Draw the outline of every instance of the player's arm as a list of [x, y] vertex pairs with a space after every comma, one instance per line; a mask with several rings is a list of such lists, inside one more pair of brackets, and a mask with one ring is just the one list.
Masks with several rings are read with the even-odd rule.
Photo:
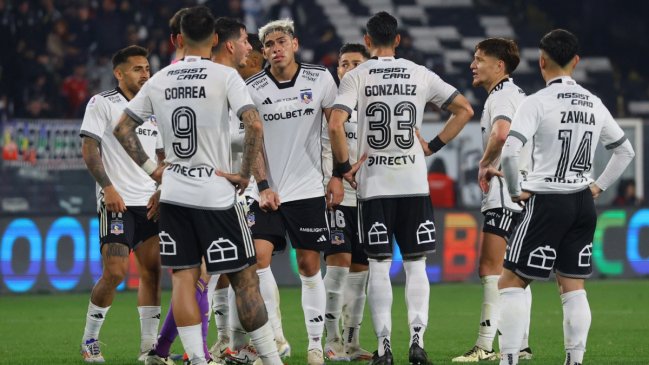
[[489, 168], [492, 167], [492, 164], [500, 155], [510, 129], [510, 120], [499, 119], [493, 122], [490, 135], [482, 158], [479, 164], [479, 174], [478, 178], [481, 189], [486, 193], [489, 189], [489, 183], [491, 176], [489, 176]]
[[104, 203], [108, 211], [115, 212], [124, 212], [126, 209], [125, 203], [119, 194], [115, 189], [109, 177], [106, 172], [101, 156], [100, 149], [100, 142], [92, 137], [84, 136], [82, 140], [82, 156], [89, 172], [102, 189], [104, 196]]
[[422, 145], [425, 155], [428, 156], [438, 151], [457, 136], [460, 132], [473, 116], [474, 112], [468, 100], [461, 94], [457, 93], [446, 107], [446, 109], [452, 114], [449, 118], [438, 135], [432, 140]]
[[259, 157], [262, 151], [263, 141], [263, 125], [259, 114], [256, 108], [245, 110], [241, 115], [241, 119], [244, 125], [245, 130], [245, 134], [243, 138], [243, 155], [240, 173], [241, 176], [247, 178], [251, 175], [255, 176], [255, 179], [262, 177], [259, 170]]
[[140, 124], [126, 113], [122, 113], [119, 121], [113, 132], [115, 136], [127, 153], [133, 160], [139, 166], [152, 178], [157, 182], [160, 183], [164, 166], [160, 166], [150, 159], [144, 150], [140, 141], [136, 133], [136, 129]]
[[341, 177], [348, 181], [353, 188], [356, 188], [355, 174], [365, 160], [366, 156], [362, 156], [353, 166], [349, 163], [349, 152], [346, 140], [344, 125], [357, 104], [357, 83], [352, 71], [344, 76], [340, 83], [337, 96], [334, 104], [331, 108], [331, 112], [327, 120], [328, 124], [328, 130], [333, 157], [333, 169], [332, 176], [339, 178]]

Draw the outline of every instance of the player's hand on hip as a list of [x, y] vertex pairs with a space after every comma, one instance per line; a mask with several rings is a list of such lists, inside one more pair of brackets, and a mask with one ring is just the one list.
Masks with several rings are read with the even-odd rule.
[[428, 141], [425, 140], [421, 135], [419, 129], [415, 129], [415, 133], [422, 147], [425, 156], [429, 156], [433, 154], [428, 145]]
[[340, 204], [344, 197], [344, 189], [342, 179], [338, 177], [332, 177], [328, 183], [326, 189], [326, 200], [327, 208], [330, 209]]
[[355, 175], [367, 158], [367, 154], [363, 154], [360, 158], [356, 163], [352, 165], [352, 167], [347, 173], [343, 174], [343, 178], [353, 187], [351, 188], [357, 189], [357, 183], [355, 180]]
[[260, 203], [259, 201], [260, 208], [264, 211], [276, 211], [281, 204], [279, 195], [275, 192], [272, 189], [268, 188], [259, 193], [260, 197]]
[[156, 183], [160, 184], [162, 181], [162, 177], [164, 169], [166, 168], [168, 164], [167, 163], [163, 163], [158, 166], [150, 176]]
[[108, 211], [113, 212], [121, 213], [127, 210], [124, 201], [120, 195], [115, 189], [113, 185], [110, 185], [103, 188], [104, 199], [104, 203]]
[[489, 190], [489, 183], [492, 178], [496, 176], [503, 177], [503, 173], [492, 166], [485, 167], [479, 166], [478, 180], [481, 190], [486, 194]]
[[147, 204], [147, 219], [154, 221], [157, 221], [159, 218], [159, 213], [160, 207], [159, 203], [161, 191], [157, 190], [150, 198]]
[[602, 191], [602, 189], [593, 182], [589, 186], [593, 199], [597, 199], [600, 195]]
[[533, 194], [530, 192], [526, 191], [522, 191], [520, 195], [518, 196], [512, 196], [512, 201], [516, 203], [522, 207], [524, 207], [525, 203]]
[[238, 194], [241, 195], [244, 193], [249, 183], [249, 178], [241, 175], [237, 173], [228, 173], [221, 171], [217, 170], [215, 174], [218, 176], [223, 177], [229, 181], [236, 189]]

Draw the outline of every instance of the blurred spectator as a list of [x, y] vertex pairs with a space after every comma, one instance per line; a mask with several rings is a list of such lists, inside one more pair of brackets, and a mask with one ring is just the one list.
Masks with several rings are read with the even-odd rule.
[[115, 0], [102, 0], [101, 4], [101, 8], [96, 17], [97, 31], [97, 50], [100, 55], [110, 55], [124, 46], [124, 37], [126, 26], [124, 17], [118, 12]]
[[455, 182], [446, 172], [445, 162], [439, 158], [435, 158], [429, 168], [428, 177], [429, 188], [432, 205], [436, 208], [454, 208], [456, 203]]
[[61, 92], [67, 102], [67, 108], [65, 111], [65, 116], [71, 118], [82, 117], [83, 107], [89, 96], [88, 85], [88, 81], [86, 77], [86, 65], [81, 63], [73, 67], [73, 73], [64, 80], [62, 85]]
[[279, 2], [275, 4], [270, 8], [269, 15], [270, 20], [283, 19], [288, 18], [295, 19], [294, 11], [293, 9], [292, 2], [288, 0], [279, 0]]
[[[337, 38], [335, 28], [331, 25], [325, 25], [319, 34], [321, 34], [317, 44], [314, 48], [314, 53], [313, 62], [316, 64], [322, 65], [335, 71], [338, 59], [338, 51], [342, 45], [341, 41]], [[336, 75], [336, 72], [332, 73]]]
[[622, 179], [618, 184], [617, 191], [617, 195], [614, 199], [612, 203], [613, 206], [638, 206], [642, 204], [642, 200], [637, 197], [636, 192], [636, 185], [634, 179]]
[[413, 43], [413, 39], [409, 32], [404, 29], [400, 29], [401, 40], [396, 50], [396, 57], [400, 58], [404, 58], [409, 60], [417, 64], [421, 65], [426, 66], [426, 58], [422, 52], [414, 48]]

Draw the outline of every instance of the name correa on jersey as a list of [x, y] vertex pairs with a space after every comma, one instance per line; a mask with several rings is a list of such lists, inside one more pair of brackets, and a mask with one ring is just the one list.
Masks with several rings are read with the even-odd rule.
[[358, 188], [358, 197], [362, 200], [380, 197], [411, 196], [425, 196], [429, 194], [426, 165], [422, 148], [415, 136], [415, 128], [420, 128], [426, 103], [431, 102], [442, 108], [446, 107], [457, 94], [457, 90], [426, 68], [404, 59], [396, 59], [392, 57], [384, 57], [367, 61], [345, 75], [341, 82], [335, 106], [350, 113], [356, 108], [358, 112], [358, 148], [355, 158], [366, 153], [368, 158], [357, 174]]
[[[322, 185], [323, 177], [321, 163], [321, 123], [323, 116], [322, 109], [332, 107], [336, 93], [336, 85], [330, 73], [324, 67], [306, 64], [300, 64], [296, 73], [290, 81], [278, 82], [272, 75], [268, 68], [248, 79], [246, 83], [253, 100], [259, 111], [264, 124], [264, 145], [268, 163], [267, 176], [271, 188], [278, 193], [282, 202], [318, 197], [325, 195]], [[254, 197], [258, 196], [255, 189]]]
[[[513, 79], [505, 79], [500, 82], [491, 90], [485, 103], [480, 122], [482, 131], [483, 147], [485, 150], [494, 124], [498, 120], [503, 120], [511, 122], [518, 107], [525, 97], [524, 91], [514, 84]], [[481, 208], [483, 212], [491, 209], [500, 208], [505, 208], [514, 211], [521, 211], [522, 209], [519, 205], [511, 201], [510, 195], [506, 183], [502, 178], [495, 177], [490, 180], [490, 186], [488, 194], [483, 193]], [[519, 164], [519, 171], [523, 172], [527, 170], [529, 161], [529, 146], [525, 146], [520, 155]], [[496, 168], [500, 168], [500, 156], [492, 162], [492, 166]], [[521, 173], [519, 180], [523, 180], [525, 176]]]
[[592, 181], [590, 175], [597, 142], [601, 141], [607, 148], [614, 148], [625, 140], [624, 133], [600, 99], [579, 85], [571, 77], [562, 77], [550, 81], [547, 87], [532, 95], [522, 102], [515, 115], [510, 132], [511, 136], [518, 138], [525, 144], [529, 142], [532, 146], [531, 167], [526, 179], [521, 184], [522, 189], [537, 193], [574, 192], [586, 188]]
[[[100, 142], [102, 162], [109, 178], [127, 206], [145, 206], [155, 190], [155, 182], [133, 161], [113, 135], [113, 130], [129, 101], [118, 88], [94, 95], [87, 105], [80, 131], [80, 136], [93, 138]], [[156, 119], [150, 114], [143, 117], [144, 121], [135, 131], [145, 151], [149, 157], [155, 160], [155, 151], [157, 146], [161, 146]], [[97, 199], [99, 199], [101, 192], [101, 188], [97, 183], [96, 188]]]
[[169, 164], [164, 172], [161, 201], [172, 204], [203, 209], [227, 209], [235, 203], [235, 191], [232, 185], [224, 178], [215, 175], [215, 171], [231, 171], [230, 128], [229, 110], [231, 109], [239, 116], [245, 111], [254, 107], [242, 79], [234, 69], [198, 57], [188, 56], [184, 60], [168, 66], [153, 76], [129, 104], [125, 111], [135, 120], [140, 121], [142, 116], [154, 111], [158, 119], [165, 150], [166, 160]]

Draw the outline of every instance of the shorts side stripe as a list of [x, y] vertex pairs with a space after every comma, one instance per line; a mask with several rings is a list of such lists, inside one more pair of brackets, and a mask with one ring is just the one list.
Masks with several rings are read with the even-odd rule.
[[100, 210], [100, 238], [104, 238], [107, 234], [107, 226], [106, 228], [107, 222], [107, 216], [106, 207], [102, 202]]
[[508, 261], [517, 262], [518, 258], [519, 257], [523, 239], [526, 234], [529, 222], [531, 219], [533, 209], [534, 201], [534, 195], [528, 203], [528, 206], [522, 221], [512, 240], [511, 246], [507, 256]]
[[245, 215], [241, 206], [238, 203], [234, 205], [237, 217], [240, 227], [246, 255], [248, 258], [255, 256], [254, 246], [252, 242], [252, 238], [251, 233], [245, 219]]
[[357, 227], [358, 231], [359, 243], [362, 244], [363, 242], [363, 238], [364, 232], [362, 222], [362, 201], [358, 201], [357, 204]]
[[527, 233], [531, 220], [533, 213], [535, 202], [535, 196], [532, 196], [528, 202], [529, 206], [528, 214], [527, 215], [526, 220], [523, 227], [521, 227], [521, 234], [518, 238], [518, 242], [517, 242], [515, 247], [516, 249], [514, 253], [514, 262], [518, 262], [522, 248], [524, 239]]

